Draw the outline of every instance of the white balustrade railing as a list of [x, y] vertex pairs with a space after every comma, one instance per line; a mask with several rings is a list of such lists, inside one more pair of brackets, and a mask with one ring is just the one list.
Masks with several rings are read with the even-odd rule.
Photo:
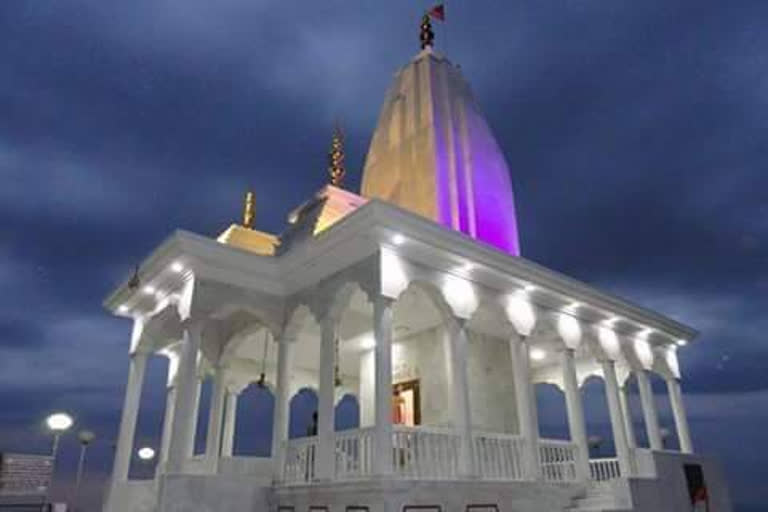
[[621, 477], [619, 460], [616, 458], [602, 458], [598, 459], [592, 459], [589, 461], [590, 479], [594, 481], [608, 481], [617, 479]]
[[337, 480], [352, 480], [371, 476], [373, 469], [374, 447], [374, 432], [373, 428], [348, 430], [335, 433], [335, 475]]
[[574, 443], [567, 441], [547, 439], [541, 439], [539, 443], [539, 451], [541, 470], [544, 480], [555, 482], [571, 482], [577, 480], [576, 464], [577, 456], [577, 447]]
[[287, 484], [295, 484], [312, 482], [315, 478], [315, 462], [317, 454], [317, 436], [287, 440], [284, 445], [285, 457], [282, 481]]
[[395, 475], [404, 478], [448, 479], [455, 478], [458, 473], [459, 437], [453, 430], [428, 427], [407, 427], [396, 425], [393, 429], [393, 467]]
[[476, 469], [480, 478], [487, 480], [522, 480], [524, 476], [524, 467], [523, 463], [526, 446], [525, 440], [520, 436], [505, 434], [476, 432], [473, 436], [474, 440], [474, 452], [476, 463]]

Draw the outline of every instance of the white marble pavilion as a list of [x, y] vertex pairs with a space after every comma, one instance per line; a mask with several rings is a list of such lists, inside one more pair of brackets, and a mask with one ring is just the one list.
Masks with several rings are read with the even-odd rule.
[[[718, 464], [694, 453], [681, 391], [678, 350], [693, 350], [694, 329], [521, 258], [508, 166], [459, 69], [428, 46], [395, 75], [366, 159], [362, 196], [329, 184], [291, 214], [285, 231], [278, 236], [252, 229], [250, 213], [215, 239], [178, 230], [142, 262], [138, 280], [125, 281], [105, 301], [111, 313], [133, 319], [129, 371], [113, 473], [105, 509], [110, 512], [169, 511], [379, 512], [416, 510], [470, 512], [596, 510], [673, 511], [692, 510], [686, 464], [702, 469], [711, 511], [731, 510]], [[128, 479], [146, 361], [155, 356], [168, 357], [167, 401], [155, 479]], [[275, 395], [271, 457], [247, 457], [233, 454], [238, 394], [259, 381]], [[591, 375], [603, 379], [616, 457], [590, 459], [580, 387]], [[534, 387], [538, 383], [553, 383], [565, 393], [569, 440], [540, 437]], [[316, 391], [318, 399], [316, 435], [288, 439], [290, 400], [303, 388]], [[679, 452], [664, 448], [650, 376], [666, 381]], [[206, 378], [213, 381], [204, 454], [193, 454], [201, 385]], [[632, 376], [638, 385], [648, 446], [638, 447], [624, 383]], [[359, 401], [359, 428], [337, 431], [334, 427], [335, 404], [347, 394]]]

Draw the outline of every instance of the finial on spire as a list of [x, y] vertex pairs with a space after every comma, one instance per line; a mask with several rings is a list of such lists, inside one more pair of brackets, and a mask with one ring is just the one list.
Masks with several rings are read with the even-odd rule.
[[250, 190], [246, 192], [245, 198], [245, 202], [243, 212], [243, 219], [242, 224], [244, 228], [252, 229], [255, 216], [254, 193]]
[[330, 181], [333, 186], [341, 187], [345, 176], [343, 134], [338, 123], [336, 123], [329, 153], [328, 152], [329, 165], [328, 170], [330, 177]]
[[434, 33], [432, 30], [430, 15], [427, 12], [422, 18], [420, 27], [421, 29], [420, 36], [421, 48], [422, 50], [433, 46], [434, 38]]
[[445, 9], [444, 4], [437, 4], [427, 11], [422, 18], [421, 25], [420, 24], [421, 31], [420, 35], [421, 47], [423, 51], [427, 46], [432, 47], [434, 43], [434, 32], [432, 31], [431, 18], [434, 18], [439, 21], [445, 21]]

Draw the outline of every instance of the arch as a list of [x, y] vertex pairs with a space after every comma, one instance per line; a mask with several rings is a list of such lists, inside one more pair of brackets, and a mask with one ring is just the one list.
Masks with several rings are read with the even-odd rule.
[[581, 397], [583, 405], [587, 435], [588, 439], [600, 438], [602, 441], [599, 446], [595, 447], [590, 442], [590, 457], [602, 457], [615, 456], [615, 449], [606, 392], [604, 379], [600, 376], [588, 376], [581, 388]]
[[[274, 333], [279, 332], [280, 327], [279, 322], [275, 320], [274, 315], [265, 310], [255, 307], [251, 304], [239, 303], [228, 303], [220, 306], [212, 312], [209, 316], [214, 319], [223, 320], [225, 324], [232, 324], [231, 319], [240, 316], [248, 317], [255, 321], [264, 325]], [[238, 331], [242, 326], [236, 325], [235, 327]]]
[[654, 372], [648, 373], [656, 407], [660, 430], [664, 449], [680, 450], [679, 441], [672, 411], [672, 408], [664, 375]]
[[233, 449], [233, 455], [242, 455], [266, 457], [270, 456], [271, 452], [273, 421], [275, 402], [275, 396], [272, 389], [267, 386], [261, 387], [252, 381], [238, 396]]
[[294, 340], [298, 339], [299, 333], [307, 324], [307, 323], [318, 324], [319, 322], [316, 316], [309, 306], [304, 303], [300, 303], [291, 309], [284, 326], [283, 331], [283, 337], [288, 340]]
[[339, 323], [343, 314], [350, 306], [352, 301], [356, 297], [364, 296], [366, 301], [371, 302], [371, 298], [368, 292], [363, 288], [359, 282], [355, 281], [346, 281], [335, 289], [332, 293], [333, 298], [329, 307], [329, 312], [334, 321]]
[[568, 425], [567, 409], [565, 395], [561, 388], [555, 384], [547, 382], [534, 383], [534, 393], [537, 407], [539, 423], [539, 435], [544, 438], [570, 440], [570, 436]]
[[500, 337], [509, 338], [515, 331], [514, 325], [512, 324], [504, 307], [498, 297], [483, 299], [468, 320], [467, 327], [475, 332], [495, 335]]
[[266, 343], [267, 362], [272, 365], [276, 365], [277, 353], [277, 349], [276, 340], [274, 334], [266, 325], [262, 324], [254, 323], [239, 331], [225, 341], [220, 352], [219, 359], [219, 365], [227, 365], [237, 358], [241, 358], [261, 363], [264, 359], [265, 345]]
[[456, 317], [453, 309], [439, 288], [431, 282], [419, 279], [410, 280], [407, 286], [395, 299], [394, 304], [396, 305], [410, 294], [422, 294], [427, 297], [440, 315], [442, 316], [443, 320], [452, 320]]
[[345, 393], [340, 398], [336, 404], [334, 410], [334, 426], [337, 431], [359, 428], [360, 424], [360, 404], [358, 399], [353, 393]]
[[318, 394], [314, 389], [307, 387], [303, 387], [296, 392], [291, 398], [289, 402], [289, 439], [307, 436], [309, 429], [312, 424], [312, 415], [318, 411]]

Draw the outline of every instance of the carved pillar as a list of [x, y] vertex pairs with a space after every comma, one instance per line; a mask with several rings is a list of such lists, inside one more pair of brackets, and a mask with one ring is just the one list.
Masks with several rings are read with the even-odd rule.
[[645, 425], [651, 450], [663, 450], [663, 445], [659, 427], [658, 419], [654, 397], [647, 371], [643, 369], [634, 371], [640, 394]]
[[621, 410], [618, 381], [616, 374], [615, 363], [613, 360], [603, 360], [602, 365], [605, 383], [606, 398], [608, 403], [614, 443], [622, 477], [632, 475], [632, 467], [630, 450], [627, 441], [624, 420]]
[[530, 373], [530, 363], [529, 346], [524, 336], [513, 335], [510, 344], [511, 357], [513, 366], [513, 374], [520, 434], [526, 442], [526, 449], [524, 465], [527, 478], [534, 480], [539, 478], [540, 470], [540, 463], [538, 443], [539, 439], [538, 421], [535, 409], [536, 405]]
[[190, 446], [194, 441], [194, 424], [192, 418], [196, 421], [197, 408], [196, 403], [199, 399], [199, 394], [197, 370], [197, 356], [200, 348], [203, 323], [199, 321], [187, 321], [184, 327], [184, 336], [181, 346], [177, 380], [176, 400], [173, 414], [172, 429], [168, 459], [168, 472], [175, 473], [182, 471], [183, 461], [189, 456]]
[[393, 469], [392, 412], [392, 300], [386, 297], [378, 296], [373, 300], [373, 328], [375, 341], [374, 356], [374, 368], [375, 380], [374, 391], [375, 445], [374, 472], [378, 475], [387, 475], [392, 473]]
[[579, 390], [575, 364], [575, 350], [566, 347], [562, 354], [563, 377], [570, 435], [571, 441], [575, 443], [578, 450], [577, 475], [580, 480], [587, 480], [589, 476], [589, 455], [583, 406]]
[[129, 369], [118, 439], [113, 471], [113, 482], [127, 481], [128, 477], [136, 425], [140, 403], [140, 398], [143, 385], [147, 359], [147, 353], [133, 353], [130, 358]]
[[295, 350], [295, 340], [281, 339], [278, 343], [277, 384], [274, 406], [272, 450], [273, 464], [273, 478], [278, 481], [281, 477], [285, 458], [284, 445], [288, 438], [290, 394], [290, 376], [293, 364], [293, 357]]

